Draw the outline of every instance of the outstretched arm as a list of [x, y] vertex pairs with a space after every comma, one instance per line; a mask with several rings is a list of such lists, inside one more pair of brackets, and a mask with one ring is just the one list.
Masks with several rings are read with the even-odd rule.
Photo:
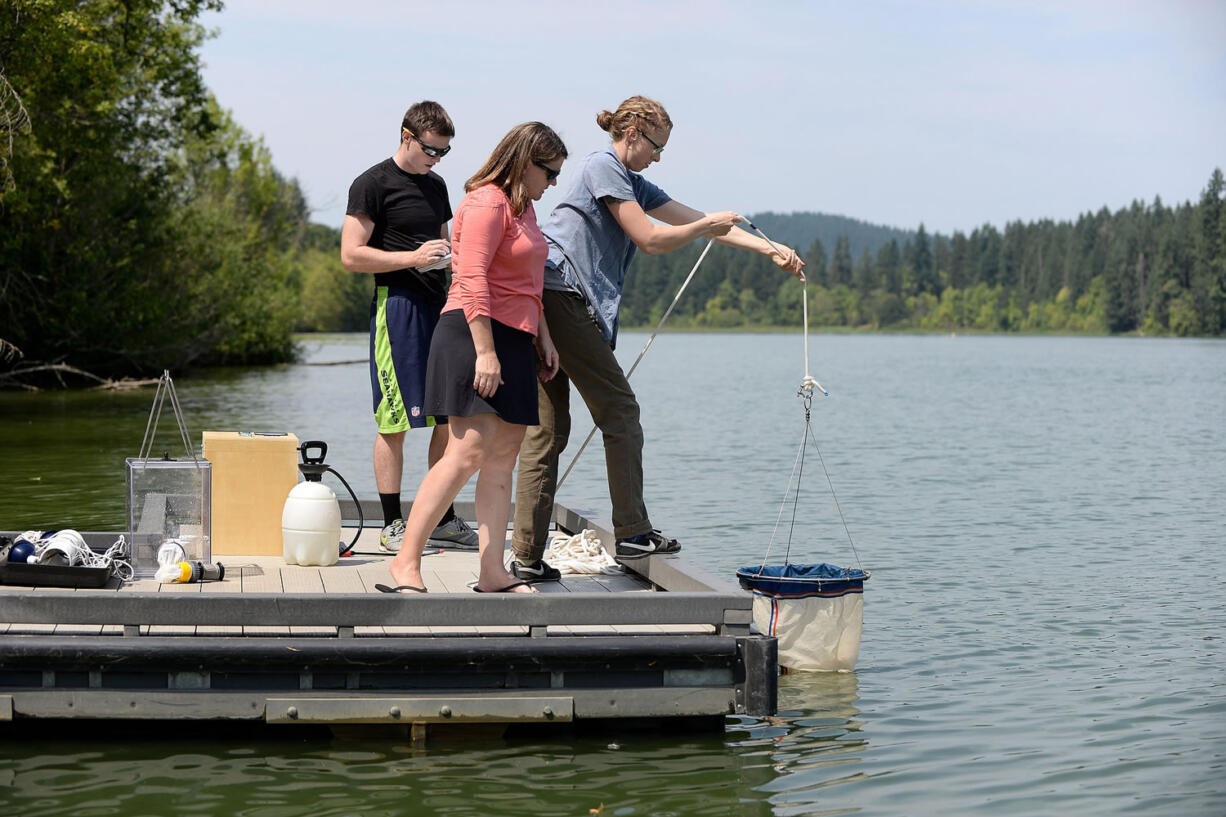
[[742, 218], [734, 212], [704, 213], [693, 211], [694, 217], [682, 221], [658, 224], [649, 219], [637, 202], [632, 200], [606, 199], [605, 202], [614, 218], [639, 249], [649, 254], [659, 254], [679, 248], [698, 238], [707, 237], [715, 238], [727, 234]]
[[[730, 247], [752, 251], [768, 256], [776, 265], [803, 280], [802, 268], [804, 264], [794, 249], [775, 242], [778, 251], [765, 240], [738, 227], [734, 227], [724, 234], [714, 238], [717, 242]], [[686, 224], [704, 217], [704, 213], [675, 200], [671, 200], [663, 205], [653, 210], [647, 215], [670, 224]]]

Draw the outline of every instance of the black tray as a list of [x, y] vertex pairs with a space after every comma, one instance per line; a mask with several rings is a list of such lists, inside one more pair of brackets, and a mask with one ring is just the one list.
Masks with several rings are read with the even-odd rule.
[[0, 583], [8, 585], [20, 585], [38, 587], [84, 588], [100, 588], [105, 586], [112, 573], [111, 567], [99, 567], [35, 565], [7, 561], [0, 564]]

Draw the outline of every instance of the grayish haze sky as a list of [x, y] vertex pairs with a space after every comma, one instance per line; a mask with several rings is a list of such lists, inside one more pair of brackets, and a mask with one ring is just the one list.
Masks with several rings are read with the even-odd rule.
[[[447, 180], [455, 207], [466, 180], [511, 125], [538, 118], [558, 130], [572, 153], [559, 184], [568, 184], [578, 158], [607, 144], [594, 115], [638, 92], [662, 101], [676, 124], [670, 145], [646, 175], [679, 200], [703, 210], [827, 212], [893, 226], [949, 233], [1015, 220], [1070, 219], [1105, 205], [1113, 210], [1159, 195], [1168, 205], [1198, 198], [1215, 166], [1226, 168], [1226, 4], [1215, 0], [1023, 2], [759, 2], [624, 0], [609, 3], [460, 0], [417, 2], [306, 0], [235, 0], [203, 21], [218, 34], [204, 46], [205, 78], [223, 105], [247, 131], [262, 136], [281, 172], [300, 181], [318, 222], [340, 226], [352, 178], [395, 151], [403, 111], [417, 99], [436, 99], [457, 123], [453, 150], [436, 168]], [[559, 195], [555, 188], [537, 207], [542, 221]]]

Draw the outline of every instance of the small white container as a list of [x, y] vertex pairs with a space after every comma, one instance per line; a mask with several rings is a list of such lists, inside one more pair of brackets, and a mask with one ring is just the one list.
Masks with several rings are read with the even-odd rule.
[[284, 561], [290, 565], [312, 565], [327, 566], [338, 562], [341, 539], [341, 514], [338, 502], [332, 490], [320, 482], [305, 481], [298, 484], [291, 490], [284, 506], [282, 518], [283, 553]]

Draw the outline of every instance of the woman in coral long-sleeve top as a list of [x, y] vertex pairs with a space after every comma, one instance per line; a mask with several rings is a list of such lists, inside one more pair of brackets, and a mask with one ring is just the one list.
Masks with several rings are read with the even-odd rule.
[[449, 439], [445, 455], [423, 478], [406, 524], [403, 546], [390, 567], [396, 587], [378, 586], [386, 592], [425, 592], [419, 565], [427, 537], [468, 479], [479, 470], [476, 492], [480, 569], [475, 589], [479, 592], [536, 592], [506, 571], [503, 562], [513, 468], [527, 426], [538, 424], [537, 374], [546, 381], [557, 372], [558, 360], [542, 314], [541, 297], [546, 244], [538, 227], [533, 205], [556, 180], [568, 151], [555, 131], [537, 121], [512, 128], [466, 186], [467, 194], [455, 214], [452, 243], [453, 275], [448, 298], [432, 341], [427, 374], [425, 412], [448, 417]]

